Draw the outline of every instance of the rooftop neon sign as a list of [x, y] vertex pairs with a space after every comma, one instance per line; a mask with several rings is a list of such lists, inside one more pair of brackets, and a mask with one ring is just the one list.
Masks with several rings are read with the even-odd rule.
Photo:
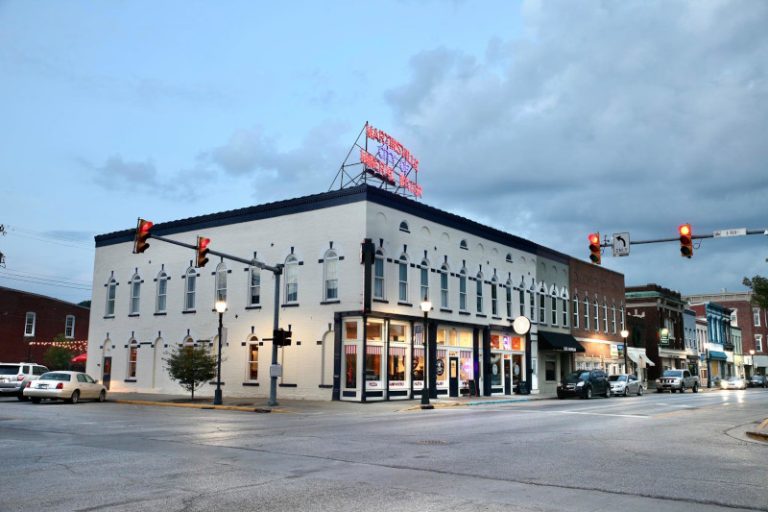
[[380, 143], [375, 155], [362, 148], [360, 150], [360, 161], [368, 171], [389, 184], [398, 186], [418, 197], [422, 196], [422, 187], [409, 176], [413, 173], [417, 178], [419, 161], [397, 140], [385, 132], [367, 124], [365, 128], [366, 137]]

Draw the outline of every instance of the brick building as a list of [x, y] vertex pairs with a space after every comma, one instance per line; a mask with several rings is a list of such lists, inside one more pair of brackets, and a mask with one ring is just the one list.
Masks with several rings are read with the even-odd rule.
[[653, 364], [648, 370], [647, 377], [649, 382], [659, 377], [664, 369], [689, 369], [685, 345], [683, 312], [685, 308], [685, 304], [679, 292], [668, 289], [655, 284], [649, 284], [641, 286], [626, 287], [626, 302], [627, 314], [640, 320], [644, 326], [644, 338], [639, 340], [633, 337], [630, 343], [645, 347], [646, 354]]
[[55, 337], [61, 335], [73, 342], [86, 340], [88, 332], [90, 309], [54, 298], [0, 286], [0, 362], [35, 362], [42, 363], [43, 354]]
[[571, 310], [571, 333], [585, 350], [575, 354], [575, 369], [603, 368], [610, 374], [623, 373], [625, 360], [623, 341], [620, 332], [626, 328], [625, 311], [625, 286], [624, 275], [571, 257], [569, 264], [570, 270]]

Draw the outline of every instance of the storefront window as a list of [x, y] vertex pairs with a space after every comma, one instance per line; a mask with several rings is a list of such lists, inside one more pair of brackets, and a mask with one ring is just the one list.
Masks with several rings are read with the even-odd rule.
[[501, 354], [493, 353], [490, 358], [491, 366], [491, 386], [501, 386], [502, 384]]
[[367, 321], [367, 338], [369, 341], [373, 341], [382, 342], [382, 330], [383, 324], [380, 322]]
[[258, 380], [258, 350], [259, 348], [257, 344], [249, 344], [248, 379], [251, 380]]
[[448, 330], [444, 328], [438, 328], [437, 331], [436, 341], [438, 345], [445, 345], [448, 334]]
[[368, 346], [366, 350], [365, 367], [365, 379], [367, 383], [382, 381], [381, 368], [382, 347], [377, 346]]
[[460, 377], [461, 387], [468, 387], [468, 382], [474, 378], [474, 365], [471, 351], [460, 351]]
[[357, 357], [356, 351], [357, 347], [354, 345], [345, 345], [345, 388], [357, 388]]
[[390, 342], [406, 342], [406, 325], [402, 324], [390, 323], [389, 328], [389, 338]]
[[390, 383], [390, 386], [399, 387], [404, 386], [406, 378], [405, 374], [406, 368], [406, 349], [403, 347], [390, 347], [388, 359], [388, 375]]
[[545, 361], [545, 377], [546, 381], [556, 381], [556, 361], [549, 361]]
[[412, 370], [414, 382], [414, 388], [418, 389], [423, 386], [424, 370], [424, 364], [425, 360], [424, 355], [424, 350], [421, 348], [415, 348], [413, 352], [414, 354], [414, 359], [412, 365]]
[[344, 325], [344, 333], [345, 339], [354, 340], [358, 339], [358, 321], [347, 321]]
[[470, 331], [459, 331], [458, 345], [462, 347], [473, 347], [473, 333]]
[[447, 359], [446, 350], [440, 348], [437, 352], [437, 358], [435, 362], [436, 374], [436, 383], [437, 387], [448, 387], [448, 382]]

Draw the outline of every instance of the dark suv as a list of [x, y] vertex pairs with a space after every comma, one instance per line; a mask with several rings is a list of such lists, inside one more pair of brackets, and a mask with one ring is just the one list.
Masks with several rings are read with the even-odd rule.
[[561, 399], [570, 396], [576, 396], [587, 399], [592, 398], [593, 395], [602, 395], [607, 398], [611, 396], [611, 389], [607, 374], [601, 370], [579, 370], [568, 375], [557, 388], [557, 396]]

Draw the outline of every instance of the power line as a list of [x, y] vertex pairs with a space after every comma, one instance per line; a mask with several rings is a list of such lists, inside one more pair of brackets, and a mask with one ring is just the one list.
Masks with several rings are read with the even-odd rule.
[[63, 280], [30, 276], [26, 276], [21, 274], [2, 272], [0, 275], [0, 279], [5, 279], [49, 286], [54, 287], [60, 287], [84, 290], [91, 290], [91, 286]]
[[13, 276], [26, 278], [39, 279], [66, 284], [85, 286], [91, 286], [91, 282], [87, 281], [61, 278], [49, 275], [32, 273], [11, 268], [0, 272], [0, 276], [1, 276], [7, 273]]
[[75, 248], [92, 250], [95, 248], [93, 244], [67, 237], [55, 236], [48, 234], [43, 234], [30, 230], [13, 226], [6, 226], [6, 233], [9, 233], [26, 238], [57, 245]]

